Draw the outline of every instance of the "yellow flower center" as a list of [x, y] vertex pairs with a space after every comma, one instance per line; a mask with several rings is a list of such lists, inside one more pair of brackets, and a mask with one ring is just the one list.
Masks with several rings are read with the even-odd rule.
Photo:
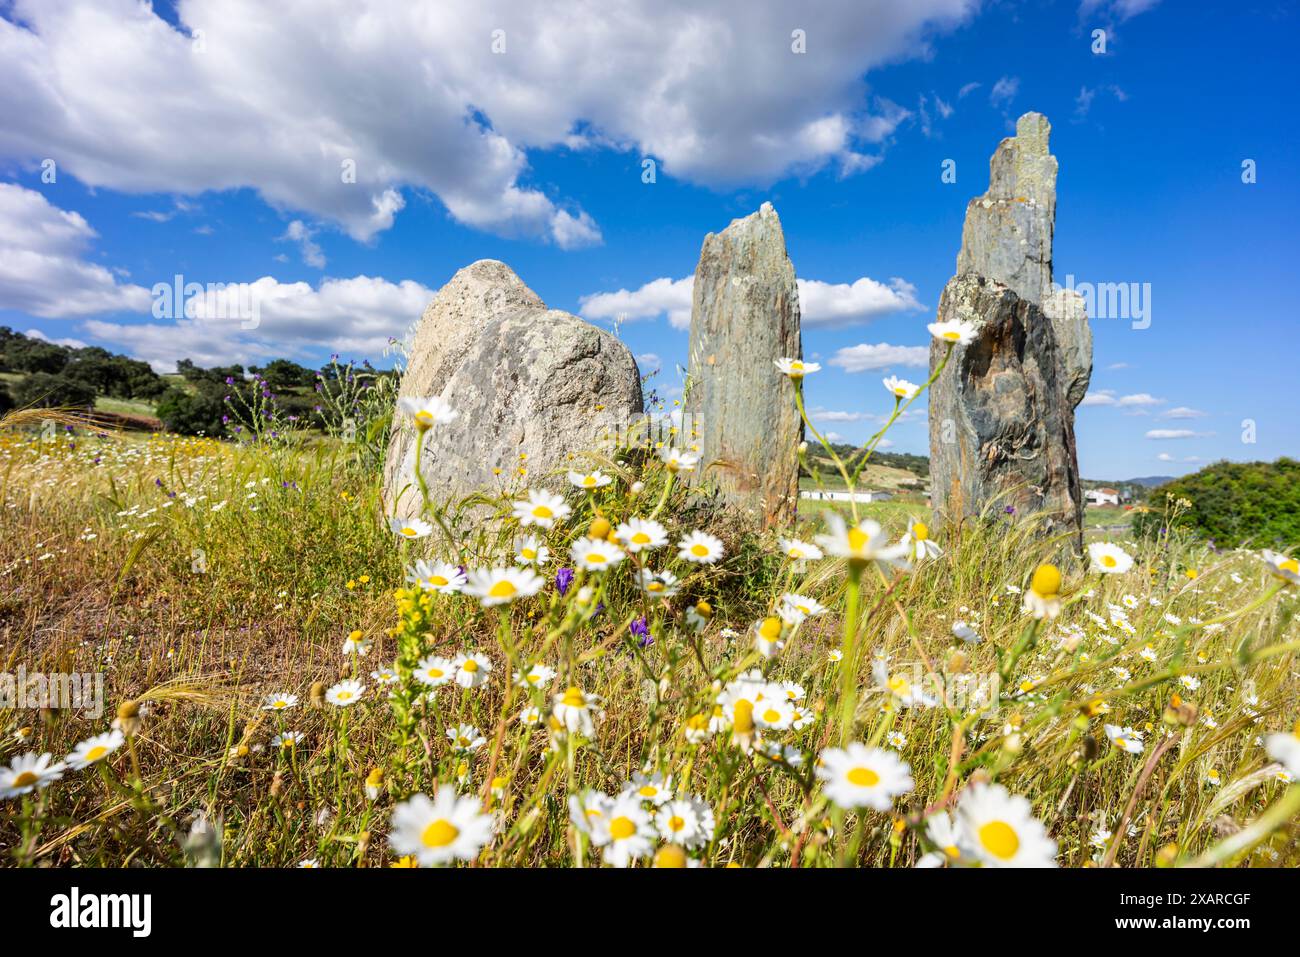
[[777, 710], [773, 708], [768, 708], [763, 714], [763, 719], [766, 723], [771, 724], [778, 722], [781, 718], [781, 713]]
[[949, 330], [942, 333], [942, 338], [949, 341], [958, 341], [960, 338], [960, 333], [954, 330]]
[[847, 779], [854, 785], [860, 787], [871, 787], [877, 785], [880, 781], [880, 777], [877, 772], [869, 768], [863, 767], [856, 767], [849, 770], [847, 774]]
[[1008, 824], [998, 819], [984, 824], [978, 829], [978, 835], [982, 845], [990, 853], [999, 859], [1006, 860], [1013, 858], [1019, 849], [1020, 843], [1018, 836], [1013, 828]]
[[779, 618], [775, 617], [766, 617], [760, 625], [759, 631], [760, 635], [765, 639], [769, 641], [773, 641], [780, 637], [782, 624]]
[[950, 859], [955, 860], [960, 858], [960, 851], [958, 847], [954, 845], [949, 845], [943, 848], [943, 851]]
[[583, 693], [578, 687], [568, 687], [562, 698], [562, 703], [568, 707], [581, 708], [586, 707], [586, 701]]
[[421, 840], [424, 846], [432, 848], [447, 847], [459, 836], [459, 829], [445, 819], [437, 819], [426, 827], [421, 835]]
[[401, 534], [408, 537], [413, 537], [419, 534], [414, 528], [408, 526], [401, 528]]
[[426, 670], [426, 674], [431, 678], [436, 679], [441, 677], [445, 674], [441, 669], [432, 667]]
[[1031, 579], [1030, 589], [1043, 598], [1053, 598], [1059, 593], [1062, 581], [1061, 573], [1057, 567], [1051, 564], [1042, 564], [1036, 568]]
[[537, 553], [536, 549], [530, 548], [525, 548], [521, 550], [521, 556], [530, 561], [537, 557]]
[[553, 517], [553, 512], [548, 506], [542, 505], [536, 505], [532, 511], [532, 515], [537, 518], [547, 519]]
[[701, 543], [696, 543], [691, 546], [690, 550], [692, 554], [698, 557], [704, 557], [709, 554], [709, 550], [707, 546]]
[[651, 798], [659, 793], [659, 789], [655, 785], [647, 784], [639, 788], [637, 793], [644, 798]]
[[583, 485], [586, 487], [592, 487], [596, 485], [597, 481], [596, 477], [593, 475], [588, 475], [583, 478]]
[[646, 532], [636, 532], [631, 536], [630, 541], [634, 544], [643, 545], [647, 544], [651, 541], [651, 537]]
[[847, 537], [850, 551], [854, 553], [860, 553], [866, 548], [869, 541], [867, 534], [860, 528], [855, 526], [847, 530]]
[[93, 762], [98, 760], [108, 753], [108, 748], [101, 745], [92, 748], [87, 751], [85, 755], [85, 760], [89, 762]]
[[1289, 572], [1293, 574], [1300, 574], [1300, 561], [1294, 558], [1290, 558], [1280, 562], [1278, 566], [1281, 570]]
[[475, 659], [471, 658], [465, 661], [462, 666], [463, 670], [472, 673], [479, 671], [479, 665]]
[[337, 698], [340, 700], [347, 700], [351, 699], [352, 695], [351, 691], [342, 690], [337, 693]]
[[610, 824], [610, 835], [616, 840], [621, 840], [626, 839], [632, 836], [636, 833], [636, 825], [631, 819], [625, 816], [620, 816], [612, 820]]
[[647, 586], [647, 591], [652, 592], [660, 592], [664, 590], [665, 586], [663, 583], [657, 580], [652, 580]]
[[601, 565], [607, 563], [607, 558], [604, 554], [596, 552], [589, 552], [586, 556], [587, 563], [593, 565]]
[[510, 580], [502, 580], [493, 584], [489, 590], [488, 595], [494, 598], [508, 598], [514, 595], [517, 591], [516, 586]]
[[929, 537], [928, 528], [925, 524], [917, 522], [913, 524], [912, 529], [913, 537], [918, 541], [926, 541]]
[[743, 734], [752, 732], [754, 727], [753, 718], [753, 704], [747, 700], [741, 699], [734, 704], [734, 727], [736, 731]]
[[38, 777], [33, 771], [24, 771], [17, 775], [13, 780], [12, 787], [16, 788], [27, 787], [37, 782]]
[[1101, 560], [1102, 565], [1108, 568], [1116, 567], [1118, 563], [1114, 556], [1108, 554], [1103, 556]]
[[433, 575], [426, 580], [431, 584], [438, 587], [449, 585], [449, 579], [440, 575]]
[[433, 416], [428, 410], [420, 410], [414, 417], [417, 424], [427, 427], [433, 424]]

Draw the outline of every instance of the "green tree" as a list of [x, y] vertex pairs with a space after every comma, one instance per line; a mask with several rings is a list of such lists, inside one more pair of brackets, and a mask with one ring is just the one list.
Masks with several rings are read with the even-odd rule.
[[43, 372], [37, 372], [27, 376], [12, 387], [13, 400], [19, 407], [56, 408], [92, 408], [96, 397], [95, 389], [83, 381]]
[[[1283, 457], [1274, 462], [1220, 462], [1166, 484], [1153, 491], [1149, 499], [1152, 508], [1160, 509], [1169, 498], [1187, 500], [1192, 504], [1177, 520], [1220, 547], [1234, 547], [1245, 544], [1257, 547], [1282, 547], [1300, 544], [1300, 461]], [[1134, 521], [1134, 532], [1145, 535], [1157, 534], [1163, 529], [1165, 518], [1161, 511], [1139, 514]]]

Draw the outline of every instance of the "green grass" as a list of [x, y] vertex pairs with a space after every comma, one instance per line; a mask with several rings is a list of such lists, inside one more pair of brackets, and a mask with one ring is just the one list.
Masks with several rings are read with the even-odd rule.
[[[0, 767], [29, 750], [63, 755], [108, 725], [123, 703], [145, 703], [128, 747], [2, 807], [0, 841], [13, 865], [174, 866], [209, 856], [226, 865], [292, 866], [307, 858], [333, 866], [380, 866], [398, 859], [390, 840], [394, 808], [415, 794], [451, 789], [502, 818], [496, 837], [477, 852], [482, 865], [565, 866], [600, 864], [604, 850], [571, 824], [567, 798], [590, 789], [615, 795], [638, 773], [658, 773], [711, 809], [714, 825], [686, 853], [708, 866], [910, 866], [931, 850], [926, 816], [959, 806], [975, 782], [988, 779], [1027, 799], [1067, 867], [1113, 859], [1126, 867], [1201, 860], [1255, 866], [1299, 863], [1294, 816], [1300, 793], [1280, 781], [1256, 738], [1296, 720], [1295, 589], [1280, 593], [1255, 555], [1211, 552], [1178, 534], [1162, 542], [1125, 543], [1136, 563], [1127, 575], [1089, 574], [1062, 542], [1040, 535], [1033, 518], [965, 531], [960, 542], [932, 522], [942, 554], [905, 571], [868, 566], [858, 581], [841, 559], [798, 565], [785, 560], [776, 535], [713, 512], [659, 466], [624, 456], [607, 469], [616, 481], [596, 498], [568, 490], [572, 516], [540, 534], [553, 553], [539, 595], [491, 609], [468, 596], [405, 590], [405, 569], [423, 551], [473, 567], [509, 565], [518, 529], [507, 496], [434, 512], [436, 533], [415, 543], [396, 541], [383, 522], [379, 478], [344, 445], [321, 439], [300, 447], [246, 447], [165, 436], [41, 441], [31, 434], [0, 434], [0, 656], [10, 671], [104, 673], [106, 714], [0, 712]], [[590, 529], [596, 507], [613, 522], [657, 512], [672, 540], [702, 525], [722, 536], [727, 556], [717, 565], [688, 565], [669, 547], [648, 555], [649, 567], [676, 573], [681, 591], [656, 605], [636, 587], [632, 560], [557, 593], [554, 573]], [[845, 740], [888, 749], [910, 765], [914, 786], [878, 810], [837, 806], [815, 773], [817, 757]], [[708, 731], [719, 687], [741, 688], [750, 670], [801, 686], [801, 726], [760, 733], [789, 759], [765, 758], [738, 724]], [[493, 667], [482, 687], [426, 689], [412, 674], [424, 655], [484, 654]], [[758, 654], [753, 634], [788, 590], [818, 598], [829, 610], [781, 632], [785, 647], [770, 660]], [[1044, 560], [1063, 568], [1065, 609], [1056, 621], [1033, 624], [1016, 593]], [[550, 714], [569, 686], [601, 704], [592, 735], [520, 723], [526, 707]], [[911, 707], [874, 687], [872, 656], [887, 656], [890, 674], [950, 696], [940, 707]], [[367, 686], [359, 704], [312, 706], [315, 692], [354, 675]], [[919, 505], [893, 501], [861, 507], [898, 534]], [[1109, 746], [1104, 724], [1131, 726], [1146, 737], [1142, 756]], [[217, 843], [187, 842], [196, 813], [223, 825]], [[473, 752], [458, 752], [446, 732], [470, 723], [485, 739]], [[540, 686], [516, 687], [509, 676], [537, 664], [557, 672]], [[299, 706], [279, 713], [260, 709], [267, 694], [297, 694]], [[963, 646], [950, 631], [959, 618], [977, 628], [982, 643]], [[343, 654], [343, 642], [354, 630], [371, 643], [366, 657]], [[705, 600], [713, 614], [698, 632], [685, 613]], [[393, 666], [399, 682], [381, 693], [370, 672]], [[1149, 777], [1138, 779], [1166, 733], [1173, 737]], [[274, 743], [283, 730], [303, 735], [292, 749]], [[1111, 607], [1124, 608], [1131, 634], [1114, 622]], [[649, 644], [631, 627], [644, 616]], [[968, 691], [994, 687], [983, 702]]]

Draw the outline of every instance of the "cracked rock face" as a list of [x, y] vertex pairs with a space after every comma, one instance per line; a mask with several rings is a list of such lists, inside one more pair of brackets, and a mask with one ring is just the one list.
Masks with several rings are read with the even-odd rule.
[[[1016, 136], [1003, 139], [990, 161], [990, 189], [968, 204], [956, 274], [944, 290], [938, 310], [939, 320], [966, 319], [982, 328], [975, 343], [955, 347], [948, 367], [932, 387], [930, 403], [931, 470], [934, 506], [954, 517], [980, 514], [989, 503], [1014, 506], [1019, 513], [1048, 510], [1053, 528], [1071, 530], [1080, 548], [1082, 517], [1073, 411], [1086, 393], [1092, 367], [1091, 334], [1081, 296], [1055, 288], [1051, 279], [1057, 162], [1048, 149], [1050, 125], [1043, 115], [1029, 112], [1018, 120]], [[932, 371], [948, 347], [936, 343], [931, 346]]]
[[[452, 422], [435, 426], [425, 437], [420, 469], [436, 504], [504, 484], [492, 470], [499, 467], [510, 478], [527, 455], [528, 483], [558, 487], [566, 479], [550, 474], [558, 469], [592, 467], [582, 453], [610, 449], [616, 437], [642, 409], [640, 377], [632, 352], [614, 336], [566, 312], [548, 309], [506, 264], [484, 259], [461, 270], [438, 293], [415, 330], [400, 396], [441, 396], [459, 413]], [[390, 514], [418, 515], [422, 501], [415, 477], [416, 432], [399, 415], [394, 424], [385, 470], [385, 501]]]
[[788, 256], [779, 218], [770, 203], [764, 203], [758, 212], [732, 222], [723, 232], [706, 236], [694, 280], [690, 343], [690, 375], [686, 411], [691, 413], [701, 457], [697, 481], [717, 487], [724, 499], [755, 515], [767, 527], [792, 521], [797, 503], [798, 469], [797, 450], [803, 427], [793, 400], [793, 385], [775, 369], [774, 359], [801, 358], [800, 313], [794, 268]]

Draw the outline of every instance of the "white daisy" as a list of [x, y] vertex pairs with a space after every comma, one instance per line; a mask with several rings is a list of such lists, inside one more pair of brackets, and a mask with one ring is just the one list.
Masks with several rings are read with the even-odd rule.
[[493, 666], [489, 658], [481, 653], [462, 653], [453, 660], [454, 678], [457, 685], [468, 689], [478, 687], [486, 682]]
[[653, 572], [648, 569], [642, 569], [638, 574], [638, 583], [642, 589], [649, 597], [657, 599], [665, 599], [676, 595], [680, 588], [679, 580], [674, 574], [668, 571]]
[[555, 670], [542, 664], [534, 664], [525, 671], [516, 671], [513, 676], [517, 687], [546, 687], [556, 675]]
[[466, 724], [462, 724], [446, 729], [445, 734], [457, 751], [465, 753], [470, 753], [480, 748], [486, 743], [486, 739], [474, 725]]
[[103, 759], [116, 750], [126, 741], [122, 731], [116, 729], [109, 732], [92, 737], [77, 744], [73, 751], [66, 759], [67, 765], [73, 769], [80, 770]]
[[698, 564], [714, 564], [724, 556], [724, 549], [722, 541], [716, 537], [706, 532], [696, 530], [689, 533], [678, 542], [678, 558]]
[[816, 540], [828, 555], [845, 558], [859, 564], [874, 561], [884, 567], [889, 565], [906, 567], [905, 551], [902, 546], [889, 544], [887, 532], [877, 523], [871, 520], [864, 520], [853, 526], [849, 526], [838, 512], [828, 511], [826, 515], [827, 533], [816, 536]]
[[1272, 759], [1281, 763], [1288, 772], [1293, 775], [1300, 775], [1300, 722], [1298, 722], [1290, 733], [1279, 732], [1267, 735], [1264, 740], [1265, 748]]
[[606, 863], [616, 867], [626, 867], [635, 859], [646, 857], [651, 853], [656, 833], [651, 817], [636, 797], [622, 796], [613, 801], [605, 817], [591, 820], [591, 837], [593, 844], [602, 848], [602, 858]]
[[571, 794], [568, 799], [570, 819], [575, 828], [582, 834], [591, 836], [593, 829], [608, 821], [610, 811], [614, 805], [614, 799], [603, 793], [592, 790], [586, 790], [579, 794]]
[[930, 538], [928, 526], [924, 523], [917, 521], [913, 518], [909, 518], [908, 529], [900, 544], [905, 548], [905, 553], [918, 562], [930, 558], [938, 558], [941, 554], [941, 547]]
[[779, 542], [781, 549], [788, 559], [799, 561], [806, 560], [813, 561], [823, 559], [823, 551], [815, 545], [795, 539], [780, 538]]
[[688, 472], [693, 471], [699, 460], [698, 455], [675, 448], [667, 447], [661, 450], [660, 457], [670, 471], [675, 472]]
[[424, 589], [443, 594], [452, 594], [460, 592], [467, 582], [466, 573], [457, 566], [447, 562], [420, 559], [407, 569], [406, 581]]
[[1284, 555], [1266, 549], [1261, 551], [1262, 558], [1268, 564], [1271, 574], [1286, 583], [1293, 584], [1300, 584], [1300, 562], [1297, 558]]
[[899, 400], [908, 400], [914, 397], [918, 392], [920, 387], [916, 384], [904, 379], [895, 376], [891, 376], [883, 380], [883, 387]]
[[556, 523], [564, 520], [571, 512], [571, 507], [559, 496], [541, 488], [527, 491], [527, 497], [513, 503], [513, 516], [524, 526], [536, 525], [547, 530], [553, 528]]
[[474, 797], [457, 795], [450, 786], [442, 786], [431, 800], [427, 795], [418, 794], [396, 806], [391, 817], [389, 843], [397, 856], [413, 855], [421, 866], [432, 866], [458, 860], [472, 860], [492, 838], [494, 829], [493, 817], [483, 813], [479, 800]]
[[365, 687], [359, 680], [347, 679], [337, 683], [327, 690], [325, 697], [327, 702], [339, 707], [348, 707], [357, 702], [364, 695]]
[[663, 525], [656, 521], [647, 519], [633, 518], [620, 524], [615, 531], [615, 537], [629, 552], [634, 554], [646, 550], [652, 550], [661, 547], [667, 543], [667, 531]]
[[576, 566], [594, 572], [605, 571], [618, 565], [626, 556], [621, 549], [607, 540], [597, 540], [584, 537], [574, 542], [571, 548], [571, 556]]
[[469, 572], [466, 593], [479, 598], [482, 605], [488, 607], [505, 604], [534, 595], [544, 586], [546, 580], [527, 568], [507, 568], [479, 569]]
[[753, 718], [756, 725], [766, 730], [775, 731], [787, 730], [792, 724], [794, 717], [794, 707], [790, 699], [773, 698], [765, 698], [753, 711]]
[[1037, 567], [1032, 575], [1029, 588], [1024, 593], [1023, 610], [1038, 619], [1055, 619], [1061, 611], [1060, 591], [1062, 577], [1058, 568], [1051, 564], [1042, 564]]
[[978, 331], [976, 324], [970, 321], [958, 320], [948, 320], [928, 324], [927, 329], [936, 340], [966, 345], [973, 341]]
[[297, 705], [298, 699], [296, 695], [288, 694], [271, 694], [266, 697], [262, 706], [262, 710], [283, 710], [291, 708]]
[[974, 784], [962, 794], [957, 807], [957, 817], [964, 832], [969, 836], [974, 853], [986, 866], [1003, 867], [1055, 867], [1056, 843], [1048, 835], [1043, 825], [1034, 818], [1029, 802], [1023, 797], [1011, 795], [1001, 784]]
[[691, 797], [673, 799], [662, 805], [655, 815], [654, 822], [661, 836], [664, 840], [688, 849], [692, 849], [704, 846], [711, 840], [714, 827], [714, 819], [711, 807], [703, 800]]
[[415, 517], [405, 518], [395, 517], [389, 520], [390, 529], [400, 537], [408, 539], [417, 539], [425, 537], [432, 533], [433, 527], [430, 523]]
[[430, 687], [436, 688], [446, 684], [454, 678], [457, 667], [454, 662], [446, 658], [431, 654], [420, 660], [413, 671], [413, 677], [421, 683]]
[[546, 564], [550, 556], [549, 548], [536, 536], [527, 536], [518, 540], [515, 544], [515, 560], [518, 564], [541, 566]]
[[1113, 746], [1132, 754], [1141, 754], [1144, 749], [1143, 735], [1134, 729], [1110, 724], [1105, 724], [1104, 729], [1105, 733]]
[[399, 399], [397, 404], [400, 411], [410, 417], [418, 430], [424, 431], [436, 424], [443, 424], [453, 421], [458, 413], [440, 396], [424, 397], [404, 397]]
[[61, 777], [65, 769], [63, 762], [51, 763], [52, 754], [46, 753], [38, 755], [32, 752], [12, 758], [9, 767], [0, 767], [0, 799], [9, 799], [21, 796], [43, 788]]
[[895, 798], [912, 790], [913, 784], [909, 765], [892, 752], [852, 742], [845, 748], [828, 748], [821, 753], [816, 771], [817, 777], [823, 781], [825, 795], [835, 804], [844, 808], [868, 807], [878, 811], [889, 811]]
[[1099, 542], [1093, 542], [1088, 545], [1088, 550], [1093, 570], [1106, 574], [1121, 574], [1127, 572], [1133, 565], [1133, 558], [1121, 548], [1111, 543]]
[[595, 720], [599, 715], [600, 697], [593, 694], [587, 694], [575, 686], [570, 686], [561, 694], [555, 695], [553, 699], [552, 716], [567, 732], [579, 734], [589, 739], [594, 737], [594, 728]]
[[823, 613], [828, 609], [815, 599], [796, 593], [785, 593], [778, 604], [777, 610], [779, 615], [790, 624], [798, 624], [809, 618]]
[[963, 641], [972, 644], [976, 644], [980, 642], [981, 638], [977, 631], [967, 623], [962, 621], [957, 621], [952, 624], [951, 629], [953, 635]]
[[778, 372], [795, 380], [801, 379], [806, 375], [818, 372], [821, 368], [820, 364], [812, 362], [805, 362], [801, 359], [785, 358], [773, 360]]
[[612, 483], [613, 479], [599, 470], [588, 473], [581, 473], [570, 470], [567, 474], [569, 482], [575, 487], [586, 490], [592, 490], [606, 486]]

